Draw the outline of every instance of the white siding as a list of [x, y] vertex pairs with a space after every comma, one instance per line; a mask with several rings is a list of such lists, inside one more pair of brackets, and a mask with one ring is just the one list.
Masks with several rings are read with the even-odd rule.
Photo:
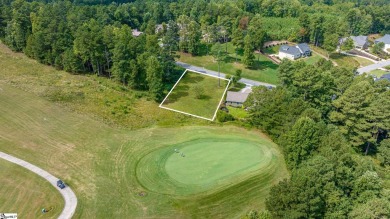
[[282, 59], [287, 58], [291, 60], [294, 60], [295, 59], [293, 55], [289, 54], [279, 51], [279, 58]]

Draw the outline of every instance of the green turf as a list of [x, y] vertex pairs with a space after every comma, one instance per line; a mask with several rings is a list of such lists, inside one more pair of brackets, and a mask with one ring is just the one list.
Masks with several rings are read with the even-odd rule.
[[239, 119], [243, 119], [249, 117], [249, 113], [244, 108], [240, 108], [228, 106], [229, 114], [230, 114], [234, 117]]
[[[212, 119], [217, 109], [226, 88], [228, 81], [190, 71], [186, 71], [185, 75], [181, 79], [173, 90], [167, 97], [162, 106], [172, 109], [178, 110], [187, 113], [207, 118]], [[204, 87], [204, 94], [199, 98], [196, 97], [196, 93], [193, 91], [194, 85]]]
[[302, 60], [308, 64], [314, 64], [318, 62], [322, 57], [314, 53], [311, 54], [313, 55], [299, 59], [297, 60]]
[[[78, 204], [74, 218], [237, 218], [248, 210], [255, 209], [261, 210], [265, 208], [265, 200], [272, 185], [289, 176], [282, 155], [276, 145], [260, 132], [231, 126], [210, 126], [211, 123], [158, 108], [157, 104], [150, 101], [133, 99], [134, 91], [117, 89], [116, 84], [107, 79], [78, 75], [73, 75], [39, 64], [19, 53], [13, 53], [0, 47], [0, 125], [0, 150], [32, 163], [63, 179], [75, 192], [78, 198]], [[242, 139], [264, 145], [274, 156], [269, 166], [249, 175], [233, 175], [228, 184], [219, 184], [205, 191], [186, 196], [174, 195], [176, 186], [170, 194], [149, 189], [140, 178], [157, 169], [140, 169], [141, 163], [151, 154], [171, 147], [175, 145], [200, 139], [227, 139]], [[83, 91], [85, 95], [84, 100], [70, 101], [53, 101], [42, 93], [55, 85], [70, 92]], [[129, 121], [123, 116], [117, 117], [110, 113], [125, 103], [131, 111]], [[18, 202], [15, 197], [6, 196], [14, 204], [13, 208], [27, 203], [28, 198], [23, 202]], [[152, 179], [150, 183], [163, 185], [164, 175]], [[120, 128], [116, 124], [117, 119], [124, 119], [127, 128]], [[24, 198], [35, 194], [27, 188]], [[15, 185], [23, 178], [17, 178], [9, 183]], [[171, 128], [161, 128], [168, 123]], [[0, 196], [4, 196], [7, 191], [2, 191]], [[138, 195], [143, 191], [145, 196]], [[100, 119], [103, 114], [104, 120]]]
[[379, 69], [375, 69], [377, 70], [370, 71], [368, 74], [374, 75], [378, 77], [378, 78], [382, 76], [383, 75], [388, 73], [388, 71], [381, 70]]
[[[278, 65], [273, 63], [272, 61], [265, 56], [261, 54], [255, 54], [255, 69], [250, 69], [246, 68], [241, 62], [242, 58], [242, 52], [236, 53], [232, 44], [228, 43], [227, 45], [228, 55], [224, 62], [220, 63], [220, 72], [227, 74], [234, 75], [237, 69], [242, 69], [242, 77], [254, 80], [265, 82], [272, 84], [279, 84], [277, 73]], [[183, 53], [179, 53], [180, 56], [178, 60], [189, 64], [205, 68], [211, 70], [218, 71], [218, 64], [211, 55], [193, 56], [189, 54]]]
[[269, 47], [264, 49], [264, 52], [267, 54], [278, 54], [279, 52], [280, 45], [276, 45], [276, 46]]
[[[64, 204], [64, 200], [58, 191], [48, 182], [46, 180], [24, 168], [0, 158], [0, 212], [17, 213], [19, 218], [57, 218], [62, 211]], [[42, 207], [49, 211], [43, 215], [41, 211]]]

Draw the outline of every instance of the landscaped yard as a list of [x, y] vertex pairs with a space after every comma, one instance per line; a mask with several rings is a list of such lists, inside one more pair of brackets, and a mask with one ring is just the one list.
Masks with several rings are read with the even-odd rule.
[[[264, 82], [272, 84], [278, 84], [277, 70], [278, 66], [265, 56], [261, 54], [255, 54], [256, 64], [254, 69], [248, 69], [241, 63], [242, 55], [240, 54], [237, 55], [234, 50], [234, 46], [230, 43], [228, 43], [228, 56], [225, 60], [220, 66], [220, 72], [227, 74], [234, 75], [237, 69], [242, 69], [242, 77], [250, 79]], [[197, 56], [192, 56], [192, 55], [180, 52], [180, 58], [177, 60], [193, 65], [203, 67], [210, 70], [218, 71], [218, 64], [211, 55]]]
[[[212, 119], [218, 107], [227, 85], [228, 81], [224, 79], [220, 79], [213, 77], [197, 73], [190, 71], [186, 71], [185, 75], [184, 75], [176, 86], [163, 102], [162, 105], [164, 107], [207, 118]], [[198, 97], [197, 90], [196, 92], [197, 87], [201, 87], [203, 90], [202, 94]]]
[[379, 78], [383, 75], [389, 73], [388, 71], [380, 70], [381, 69], [377, 69], [372, 71], [371, 71], [367, 74], [371, 74], [377, 76]]

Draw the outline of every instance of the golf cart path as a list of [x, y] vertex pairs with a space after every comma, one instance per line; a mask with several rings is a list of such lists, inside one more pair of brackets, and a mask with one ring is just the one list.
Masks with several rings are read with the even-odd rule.
[[37, 174], [42, 177], [48, 181], [60, 192], [64, 199], [65, 203], [63, 211], [61, 213], [58, 218], [63, 219], [70, 219], [73, 215], [76, 209], [77, 203], [77, 198], [75, 194], [70, 187], [67, 186], [63, 189], [59, 189], [61, 188], [57, 187], [57, 182], [58, 178], [54, 176], [42, 169], [34, 165], [23, 160], [17, 158], [5, 153], [1, 152], [0, 153], [0, 158], [1, 158], [8, 161], [23, 167]]
[[[204, 73], [209, 75], [216, 76], [220, 75], [218, 76], [225, 78], [226, 75], [222, 73], [218, 74], [218, 72], [206, 69], [202, 67], [195, 66], [182, 62], [176, 61], [176, 65], [180, 66], [186, 69], [192, 70]], [[267, 86], [276, 87], [275, 85], [257, 81], [244, 78], [240, 78], [242, 79], [238, 81], [240, 82], [251, 86]]]

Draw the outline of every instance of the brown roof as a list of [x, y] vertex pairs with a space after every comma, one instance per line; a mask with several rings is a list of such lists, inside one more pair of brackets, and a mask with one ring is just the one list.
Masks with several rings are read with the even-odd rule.
[[227, 96], [226, 101], [231, 102], [237, 102], [241, 103], [245, 102], [249, 94], [250, 93], [244, 93], [228, 91], [227, 94]]

